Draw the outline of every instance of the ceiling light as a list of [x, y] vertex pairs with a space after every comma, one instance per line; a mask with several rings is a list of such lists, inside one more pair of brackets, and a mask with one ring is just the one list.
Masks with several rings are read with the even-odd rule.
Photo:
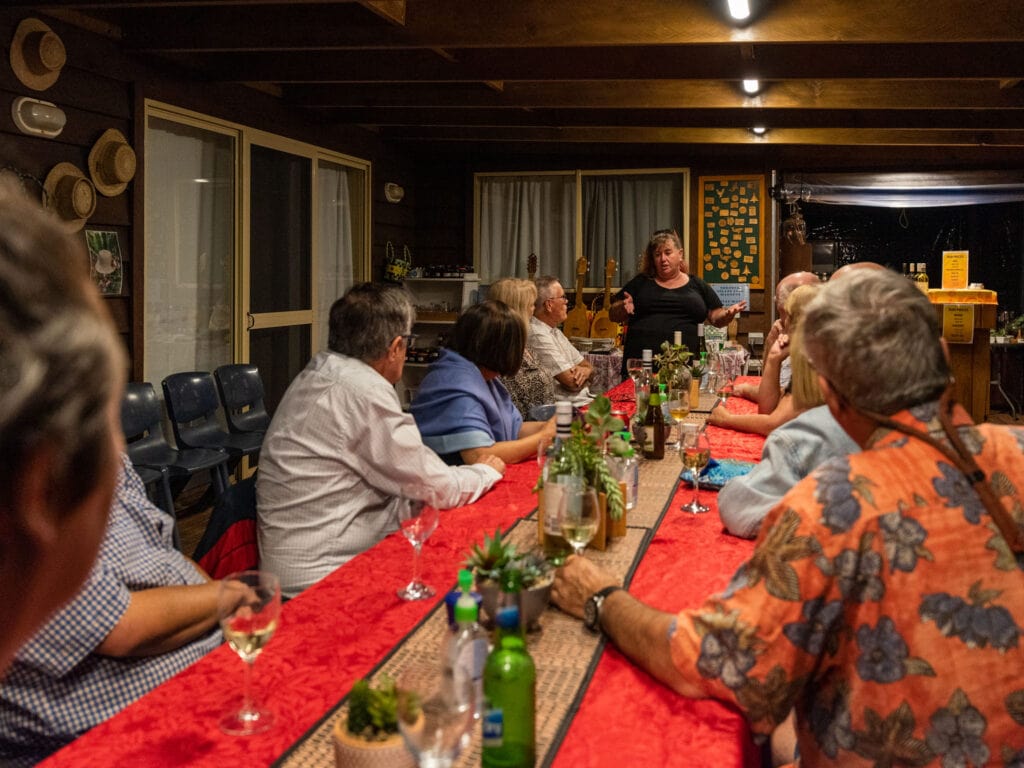
[[756, 125], [750, 129], [755, 135], [759, 136], [763, 136], [767, 132], [767, 128], [762, 125]]
[[742, 82], [742, 87], [745, 93], [752, 95], [756, 94], [760, 89], [760, 84], [758, 79], [744, 79]]
[[736, 20], [746, 20], [751, 14], [749, 0], [728, 0], [728, 8], [731, 17]]

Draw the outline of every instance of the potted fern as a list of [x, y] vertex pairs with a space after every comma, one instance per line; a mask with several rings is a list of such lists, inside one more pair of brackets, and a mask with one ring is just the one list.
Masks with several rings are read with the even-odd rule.
[[397, 714], [397, 694], [395, 680], [383, 673], [377, 684], [372, 686], [366, 679], [356, 681], [349, 695], [347, 716], [338, 720], [333, 732], [337, 768], [415, 768], [415, 760], [406, 747], [399, 732]]

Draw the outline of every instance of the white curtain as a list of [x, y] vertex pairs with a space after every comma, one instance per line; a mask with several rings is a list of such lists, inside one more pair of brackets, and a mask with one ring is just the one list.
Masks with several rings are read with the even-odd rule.
[[480, 177], [480, 267], [482, 280], [488, 284], [502, 277], [526, 277], [528, 257], [532, 253], [538, 256], [538, 275], [555, 274], [568, 286], [572, 285], [575, 272], [575, 177], [571, 175], [543, 175], [539, 176], [502, 176]]
[[352, 200], [350, 192], [350, 171], [343, 166], [322, 162], [318, 164], [319, 184], [319, 202], [318, 293], [317, 318], [324, 330], [320, 335], [324, 346], [326, 346], [330, 305], [354, 283], [354, 256]]
[[638, 272], [640, 256], [653, 232], [660, 229], [675, 229], [683, 238], [683, 174], [594, 175], [583, 176], [583, 252], [590, 262], [587, 283], [590, 287], [603, 287], [607, 259], [615, 259], [618, 272], [612, 280], [612, 285], [623, 285]]
[[146, 242], [144, 346], [144, 377], [158, 385], [170, 373], [194, 370], [210, 371], [233, 360], [234, 178], [234, 138], [151, 116], [147, 124], [146, 138], [145, 221]]

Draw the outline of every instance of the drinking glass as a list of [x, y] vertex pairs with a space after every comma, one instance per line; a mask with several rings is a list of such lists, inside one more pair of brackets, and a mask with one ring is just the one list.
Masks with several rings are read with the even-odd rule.
[[433, 589], [421, 581], [420, 572], [420, 556], [423, 544], [437, 527], [439, 514], [437, 509], [430, 506], [413, 503], [408, 510], [408, 516], [399, 523], [403, 533], [412, 546], [414, 551], [412, 580], [403, 588], [397, 591], [397, 595], [404, 600], [417, 600], [429, 598], [436, 593]]
[[674, 447], [678, 445], [682, 431], [684, 419], [690, 414], [690, 396], [689, 387], [684, 388], [673, 386], [668, 389], [668, 411], [674, 423], [675, 431], [670, 433], [665, 446]]
[[413, 754], [421, 768], [449, 768], [467, 741], [466, 737], [474, 721], [474, 694], [471, 676], [457, 675], [452, 679], [444, 679], [440, 664], [414, 663], [398, 674], [396, 682], [397, 703], [396, 712], [400, 731], [407, 748]]
[[627, 358], [626, 369], [628, 374], [634, 383], [635, 388], [638, 384], [642, 372], [643, 367], [641, 358]]
[[274, 634], [279, 618], [281, 603], [281, 591], [278, 577], [267, 571], [251, 570], [231, 574], [221, 582], [217, 599], [218, 616], [226, 641], [246, 664], [242, 707], [223, 716], [219, 723], [221, 730], [232, 735], [248, 735], [266, 731], [273, 723], [273, 714], [257, 707], [252, 694], [252, 671], [256, 659]]
[[704, 432], [695, 425], [685, 425], [680, 441], [679, 455], [684, 467], [689, 469], [694, 487], [693, 499], [687, 504], [682, 506], [681, 510], [696, 514], [704, 513], [709, 511], [709, 507], [700, 503], [698, 498], [699, 488], [699, 473], [710, 462], [710, 444]]
[[563, 537], [568, 541], [576, 555], [582, 555], [587, 545], [595, 534], [599, 526], [599, 519], [600, 511], [597, 493], [593, 486], [580, 489], [574, 489], [568, 493], [569, 498], [562, 515], [560, 527]]

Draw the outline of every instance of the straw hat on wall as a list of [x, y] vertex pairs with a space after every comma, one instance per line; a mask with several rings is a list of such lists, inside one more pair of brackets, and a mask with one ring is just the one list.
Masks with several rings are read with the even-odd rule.
[[96, 206], [96, 194], [93, 185], [80, 169], [70, 163], [64, 162], [57, 165], [48, 173], [44, 183], [44, 206], [56, 214], [67, 231], [74, 232], [81, 230]]
[[121, 132], [115, 129], [109, 129], [104, 132], [91, 149], [88, 158], [90, 175], [97, 191], [106, 196], [111, 197], [121, 194], [134, 177], [136, 170], [136, 154]]
[[47, 25], [38, 19], [26, 18], [19, 23], [10, 46], [10, 61], [13, 72], [21, 83], [34, 90], [41, 91], [53, 85], [58, 78], [67, 58], [65, 47], [59, 36]]

